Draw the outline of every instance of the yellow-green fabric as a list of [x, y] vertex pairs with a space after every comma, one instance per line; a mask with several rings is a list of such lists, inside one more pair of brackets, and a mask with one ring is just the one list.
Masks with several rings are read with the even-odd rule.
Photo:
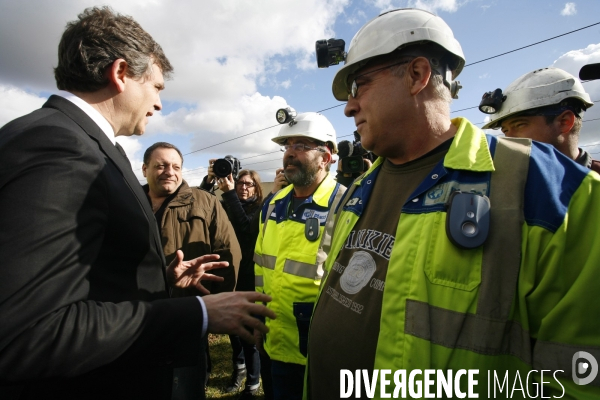
[[[296, 317], [293, 311], [293, 303], [314, 303], [320, 282], [317, 272], [318, 268], [316, 261], [325, 223], [331, 203], [340, 187], [329, 173], [313, 194], [298, 209], [298, 213], [288, 212], [292, 206], [293, 185], [288, 186], [280, 191], [264, 205], [261, 215], [260, 231], [256, 245], [254, 258], [255, 262], [256, 290], [271, 296], [272, 300], [269, 306], [277, 315], [277, 319], [273, 320], [268, 319], [266, 323], [270, 330], [266, 336], [265, 349], [271, 360], [306, 365], [306, 358], [299, 350], [300, 341]], [[305, 236], [305, 221], [307, 217], [318, 217], [320, 224], [319, 239], [311, 242]], [[271, 215], [265, 215], [269, 205], [274, 205]], [[305, 317], [307, 327], [312, 307]]]
[[[481, 293], [483, 247], [470, 250], [457, 248], [447, 237], [444, 197], [454, 188], [478, 187], [487, 195], [495, 189], [488, 184], [495, 169], [493, 155], [498, 139], [485, 134], [465, 119], [452, 120], [458, 131], [446, 156], [403, 206], [389, 263], [384, 293], [379, 335], [374, 368], [395, 370], [434, 369], [479, 369], [479, 398], [487, 398], [487, 370], [494, 370], [499, 374], [509, 371], [511, 389], [518, 370], [525, 386], [525, 378], [530, 370], [564, 370], [557, 376], [565, 391], [564, 398], [600, 398], [600, 375], [588, 386], [575, 385], [571, 376], [571, 357], [578, 351], [587, 351], [600, 361], [600, 229], [600, 180], [598, 175], [576, 164], [550, 146], [532, 142], [523, 209], [525, 222], [522, 227], [521, 263], [508, 321], [497, 321], [477, 315]], [[325, 265], [326, 271], [330, 270], [362, 212], [368, 205], [369, 183], [375, 180], [383, 159], [379, 158], [356, 185], [353, 194], [342, 201], [333, 236], [331, 251]], [[563, 390], [550, 373], [544, 376], [544, 396], [560, 396]], [[442, 324], [448, 321], [464, 321], [456, 326]], [[512, 398], [520, 398], [521, 392], [517, 390]], [[318, 370], [309, 370], [307, 375], [318, 374]], [[375, 398], [380, 398], [379, 388]]]

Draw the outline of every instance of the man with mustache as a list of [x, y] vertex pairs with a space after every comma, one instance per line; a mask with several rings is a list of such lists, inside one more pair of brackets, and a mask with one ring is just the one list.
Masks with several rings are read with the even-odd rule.
[[[321, 266], [326, 256], [320, 244], [326, 244], [328, 236], [325, 231], [325, 225], [329, 211], [339, 200], [345, 188], [336, 182], [329, 172], [332, 156], [337, 150], [335, 131], [330, 122], [323, 116], [317, 113], [303, 113], [283, 125], [277, 137], [271, 140], [281, 145], [284, 152], [283, 169], [278, 170], [273, 195], [265, 201], [260, 220], [260, 230], [255, 250], [256, 291], [272, 296], [271, 308], [278, 314], [277, 323], [266, 321], [271, 333], [264, 336], [256, 329], [255, 334], [261, 355], [261, 372], [266, 399], [299, 400], [302, 395], [306, 357], [308, 326], [322, 274]], [[281, 189], [286, 183], [290, 184]]]
[[[187, 258], [191, 259], [209, 254], [218, 254], [220, 261], [227, 261], [231, 267], [216, 270], [214, 274], [223, 277], [223, 281], [209, 282], [203, 286], [213, 294], [233, 291], [236, 285], [236, 278], [241, 259], [241, 250], [229, 219], [216, 196], [198, 188], [191, 188], [182, 177], [183, 156], [178, 148], [172, 144], [164, 142], [156, 142], [145, 151], [142, 169], [148, 183], [144, 188], [149, 200], [158, 225], [163, 249], [167, 263], [174, 259], [178, 250], [183, 251]], [[207, 380], [208, 354], [208, 336], [203, 336], [201, 344], [199, 361], [197, 365], [174, 369], [173, 399], [183, 399], [190, 398], [205, 399], [205, 384]], [[180, 289], [174, 288], [172, 292], [173, 297], [197, 296], [203, 294], [194, 288]]]

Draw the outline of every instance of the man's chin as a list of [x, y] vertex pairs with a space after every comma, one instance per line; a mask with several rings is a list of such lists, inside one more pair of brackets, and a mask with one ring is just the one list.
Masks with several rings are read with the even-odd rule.
[[165, 185], [161, 186], [162, 189], [164, 194], [168, 196], [169, 195], [173, 194], [176, 191], [177, 187], [178, 186], [174, 185], [170, 184], [171, 185]]
[[285, 178], [289, 181], [295, 177], [296, 173], [296, 172], [294, 169], [293, 171], [285, 169], [284, 174]]
[[139, 136], [143, 135], [145, 131], [145, 127], [142, 129], [137, 129], [133, 132], [132, 136]]

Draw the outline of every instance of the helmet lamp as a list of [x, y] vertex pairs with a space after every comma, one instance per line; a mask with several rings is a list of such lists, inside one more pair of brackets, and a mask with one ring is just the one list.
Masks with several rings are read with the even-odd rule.
[[290, 107], [287, 107], [277, 110], [276, 115], [276, 119], [278, 123], [283, 124], [291, 122], [297, 115], [297, 111]]
[[506, 96], [501, 92], [503, 91], [499, 88], [492, 92], [486, 92], [482, 97], [479, 107], [480, 111], [486, 114], [493, 114], [498, 112], [502, 108], [502, 103], [506, 100]]

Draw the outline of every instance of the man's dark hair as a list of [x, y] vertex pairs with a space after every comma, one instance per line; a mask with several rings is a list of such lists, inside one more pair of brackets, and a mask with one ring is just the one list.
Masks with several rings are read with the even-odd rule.
[[576, 116], [575, 121], [570, 133], [574, 135], [578, 135], [582, 126], [581, 113], [587, 109], [582, 102], [575, 98], [566, 98], [558, 104], [526, 110], [524, 112], [516, 114], [515, 116], [520, 115], [528, 116], [531, 115], [540, 115], [545, 117], [545, 121], [547, 125], [551, 125], [556, 119], [559, 116], [566, 111], [570, 111]]
[[149, 161], [151, 156], [154, 151], [155, 150], [159, 148], [174, 149], [180, 155], [182, 162], [182, 166], [183, 164], [183, 156], [181, 152], [175, 145], [165, 142], [157, 142], [152, 145], [147, 149], [146, 150], [144, 154], [143, 161], [144, 165], [148, 166]]
[[78, 15], [78, 20], [69, 22], [59, 44], [58, 53], [58, 65], [54, 70], [58, 89], [70, 91], [93, 92], [107, 86], [109, 82], [105, 72], [117, 59], [122, 58], [127, 62], [127, 76], [138, 79], [143, 77], [153, 70], [151, 65], [155, 62], [167, 79], [173, 69], [160, 46], [133, 18], [115, 13], [108, 7], [94, 7], [85, 9], [82, 13]]

